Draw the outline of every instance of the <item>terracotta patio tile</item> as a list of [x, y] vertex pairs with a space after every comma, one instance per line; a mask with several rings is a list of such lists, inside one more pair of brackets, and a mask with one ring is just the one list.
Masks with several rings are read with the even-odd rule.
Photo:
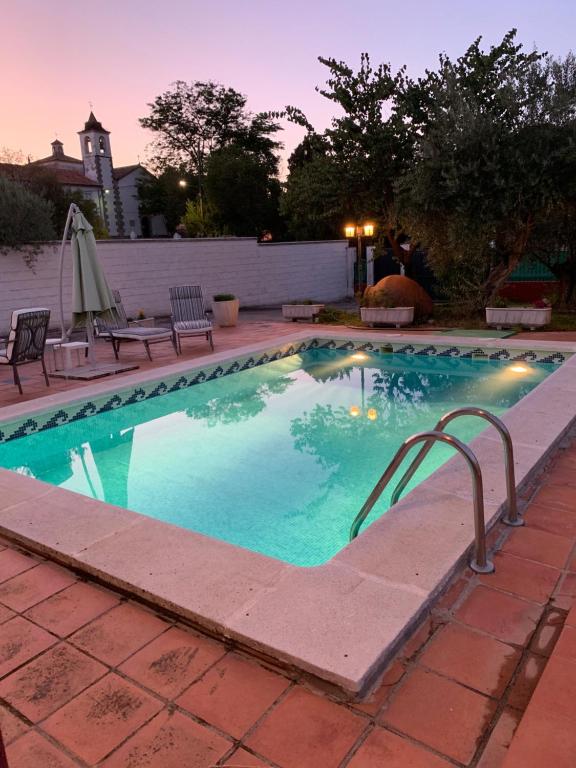
[[576, 573], [567, 573], [560, 581], [555, 591], [553, 599], [555, 606], [560, 609], [568, 611], [570, 610], [576, 598]]
[[571, 660], [576, 662], [576, 628], [565, 626], [563, 629], [556, 646], [554, 650], [554, 658], [562, 658]]
[[222, 768], [269, 768], [270, 765], [241, 747], [229, 758], [222, 763]]
[[560, 465], [557, 460], [553, 464], [550, 470], [545, 473], [542, 478], [542, 485], [569, 486], [576, 486], [576, 464], [566, 465]]
[[[524, 515], [525, 522], [530, 528], [545, 531], [572, 539], [576, 539], [576, 506], [570, 510], [535, 504], [531, 504]], [[576, 497], [576, 486], [573, 491]]]
[[502, 768], [511, 742], [518, 725], [521, 714], [513, 710], [505, 709], [502, 713], [491, 735], [479, 761], [476, 768]]
[[21, 617], [15, 617], [2, 625], [0, 636], [0, 678], [57, 642], [57, 638]]
[[52, 715], [43, 724], [43, 729], [84, 761], [92, 764], [100, 761], [162, 708], [161, 702], [115, 674], [109, 674], [82, 693]]
[[216, 641], [176, 627], [172, 627], [130, 658], [120, 667], [121, 671], [141, 684], [166, 698], [175, 698], [207, 669], [226, 653], [227, 649], [223, 644]]
[[538, 603], [546, 603], [560, 577], [560, 571], [555, 568], [502, 552], [494, 555], [494, 564], [496, 568], [494, 573], [480, 576], [479, 580], [487, 586], [503, 590]]
[[385, 672], [380, 683], [373, 693], [365, 700], [361, 702], [352, 702], [351, 706], [358, 710], [374, 716], [382, 707], [393, 691], [395, 686], [401, 679], [405, 673], [406, 669], [405, 663], [399, 659], [395, 659]]
[[569, 571], [574, 572], [576, 572], [576, 550], [575, 550], [572, 555], [570, 559], [567, 567]]
[[403, 645], [400, 651], [400, 656], [405, 659], [412, 660], [420, 651], [424, 645], [428, 642], [435, 632], [443, 623], [442, 619], [437, 618], [429, 615], [412, 634]]
[[120, 602], [118, 598], [113, 593], [84, 582], [78, 582], [36, 605], [27, 611], [25, 615], [36, 623], [62, 637], [67, 636]]
[[33, 722], [38, 722], [46, 717], [105, 674], [108, 668], [67, 644], [59, 644], [15, 672], [0, 682], [0, 696]]
[[422, 669], [416, 669], [400, 688], [379, 718], [383, 722], [445, 755], [463, 763], [468, 763], [474, 754], [480, 739], [488, 726], [497, 706], [495, 702], [454, 682]]
[[565, 612], [554, 609], [547, 611], [542, 622], [540, 624], [530, 643], [529, 649], [534, 653], [549, 657], [560, 634], [565, 621]]
[[114, 666], [118, 665], [139, 649], [166, 630], [169, 625], [157, 616], [131, 603], [122, 603], [105, 614], [79, 630], [69, 638], [70, 642], [109, 665]]
[[576, 503], [576, 489], [570, 486], [562, 485], [551, 485], [547, 484], [540, 487], [533, 500], [535, 504], [565, 509], [569, 511], [573, 510]]
[[480, 585], [468, 597], [464, 603], [457, 611], [456, 618], [460, 621], [490, 634], [504, 642], [519, 645], [527, 645], [535, 629], [543, 610], [542, 606], [538, 606], [520, 599]]
[[271, 712], [246, 741], [246, 746], [284, 768], [336, 768], [367, 726], [366, 720], [346, 709], [299, 686], [294, 688], [282, 702]]
[[502, 551], [558, 568], [564, 567], [573, 545], [573, 541], [558, 535], [526, 527], [514, 530], [510, 536], [504, 543]]
[[1, 624], [8, 620], [16, 615], [12, 610], [0, 604], [0, 624]]
[[220, 661], [199, 680], [190, 687], [176, 702], [181, 707], [238, 739], [269, 709], [274, 702], [291, 684], [289, 680], [235, 654], [230, 653]]
[[457, 601], [470, 583], [466, 578], [460, 578], [437, 600], [432, 609], [434, 613], [438, 612], [439, 613], [451, 611]]
[[509, 749], [504, 768], [574, 768], [574, 756], [576, 752], [576, 729], [568, 722], [553, 711], [546, 711], [539, 708], [534, 712], [531, 707], [522, 720]]
[[24, 554], [14, 549], [5, 549], [0, 552], [0, 582], [3, 582], [37, 565], [41, 562], [31, 555]]
[[383, 728], [376, 727], [369, 735], [349, 762], [347, 768], [447, 768], [451, 764], [422, 747], [413, 744], [407, 740]]
[[566, 656], [555, 653], [549, 660], [545, 670], [535, 692], [532, 700], [540, 710], [549, 710], [571, 722], [572, 727], [576, 727], [576, 711], [574, 691], [576, 690], [576, 662]]
[[507, 702], [509, 706], [522, 711], [526, 709], [536, 687], [546, 666], [547, 660], [545, 657], [539, 656], [529, 653], [523, 661], [518, 674], [511, 688]]
[[10, 768], [77, 768], [77, 764], [62, 751], [49, 742], [45, 737], [34, 731], [30, 731], [7, 748], [7, 757]]
[[570, 609], [565, 622], [567, 626], [576, 627], [576, 602], [575, 600]]
[[203, 726], [196, 723], [178, 712], [172, 714], [163, 710], [124, 744], [102, 764], [102, 768], [212, 768], [222, 756], [230, 750], [232, 743]]
[[18, 717], [1, 704], [0, 707], [0, 729], [5, 745], [7, 745], [28, 730], [29, 730], [29, 726]]
[[50, 563], [42, 563], [35, 568], [22, 573], [3, 583], [0, 587], [0, 602], [17, 611], [23, 611], [74, 583], [78, 578], [69, 571], [57, 565]]
[[427, 647], [419, 660], [420, 664], [490, 696], [498, 698], [502, 695], [512, 676], [520, 659], [520, 651], [495, 639], [477, 633], [467, 628], [452, 624], [444, 628]]

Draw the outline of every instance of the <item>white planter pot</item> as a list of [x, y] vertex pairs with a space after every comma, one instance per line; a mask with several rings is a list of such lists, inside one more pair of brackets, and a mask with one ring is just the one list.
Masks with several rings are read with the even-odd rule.
[[499, 329], [505, 326], [510, 326], [519, 325], [530, 328], [532, 330], [538, 327], [543, 327], [551, 322], [552, 307], [542, 308], [518, 308], [488, 308], [486, 310], [486, 323]]
[[133, 320], [129, 321], [128, 325], [132, 327], [155, 327], [155, 317], [149, 317], [147, 318]]
[[393, 308], [373, 307], [361, 307], [361, 317], [362, 321], [371, 325], [380, 324], [386, 324], [393, 325], [398, 328], [412, 323], [414, 318], [414, 307], [397, 307]]
[[231, 327], [237, 325], [239, 309], [239, 299], [232, 299], [234, 300], [222, 301], [212, 301], [212, 310], [215, 323], [221, 327]]
[[306, 320], [314, 320], [320, 312], [324, 308], [324, 304], [287, 304], [282, 306], [282, 313], [284, 318], [296, 321], [299, 319]]

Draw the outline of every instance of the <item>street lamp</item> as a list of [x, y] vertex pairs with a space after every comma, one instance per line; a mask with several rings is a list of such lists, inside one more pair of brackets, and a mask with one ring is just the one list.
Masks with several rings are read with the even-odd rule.
[[349, 241], [351, 247], [356, 247], [357, 256], [356, 257], [356, 283], [355, 288], [357, 289], [362, 285], [366, 285], [366, 261], [363, 257], [364, 253], [363, 245], [363, 241], [369, 238], [373, 238], [375, 226], [372, 222], [366, 222], [363, 224], [354, 224], [350, 223], [345, 225], [344, 230], [345, 236]]
[[184, 179], [182, 179], [178, 181], [178, 185], [182, 188], [186, 188], [187, 186], [187, 181]]

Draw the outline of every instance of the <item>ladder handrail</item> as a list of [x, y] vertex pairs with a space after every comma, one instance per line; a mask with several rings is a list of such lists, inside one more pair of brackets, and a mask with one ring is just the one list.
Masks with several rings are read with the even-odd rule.
[[484, 515], [483, 486], [481, 469], [477, 459], [469, 447], [457, 438], [439, 431], [429, 431], [416, 434], [408, 438], [403, 442], [354, 520], [350, 530], [350, 541], [357, 537], [362, 524], [385, 489], [407, 453], [415, 444], [423, 442], [432, 444], [437, 441], [450, 445], [463, 455], [467, 463], [471, 473], [473, 484], [474, 522], [475, 534], [475, 553], [470, 565], [473, 570], [480, 573], [490, 573], [494, 571], [494, 564], [487, 558], [486, 549], [486, 537]]
[[[485, 419], [496, 428], [502, 439], [504, 450], [508, 505], [506, 514], [502, 521], [506, 524], [512, 526], [521, 526], [525, 523], [518, 515], [512, 438], [508, 429], [500, 419], [488, 411], [478, 407], [462, 407], [444, 414], [434, 427], [433, 432], [443, 432], [448, 423], [462, 416], [475, 416]], [[433, 443], [429, 442], [422, 447], [398, 483], [391, 497], [391, 505], [396, 504], [400, 496], [430, 450]]]

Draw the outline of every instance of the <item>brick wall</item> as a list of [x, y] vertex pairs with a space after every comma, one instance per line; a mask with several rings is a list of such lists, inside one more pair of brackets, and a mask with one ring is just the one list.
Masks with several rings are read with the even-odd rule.
[[[168, 287], [181, 284], [201, 284], [208, 305], [213, 294], [219, 292], [235, 293], [244, 307], [268, 306], [301, 299], [335, 301], [352, 295], [352, 273], [353, 251], [349, 251], [346, 241], [307, 242], [258, 244], [253, 238], [229, 239], [190, 239], [174, 240], [98, 241], [98, 252], [110, 285], [120, 290], [128, 315], [134, 315], [142, 308], [147, 315], [169, 314]], [[20, 253], [0, 254], [0, 334], [5, 331], [12, 309], [45, 305], [52, 310], [55, 326], [57, 321], [59, 243], [43, 244], [32, 271], [26, 266]], [[66, 318], [70, 316], [71, 286], [70, 246], [66, 246], [64, 296]]]

